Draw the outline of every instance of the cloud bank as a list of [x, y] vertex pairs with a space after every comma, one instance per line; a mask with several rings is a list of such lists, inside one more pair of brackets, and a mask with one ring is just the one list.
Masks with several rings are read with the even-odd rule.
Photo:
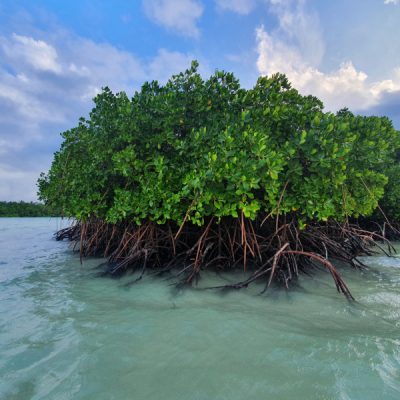
[[0, 199], [15, 200], [36, 200], [36, 180], [40, 172], [48, 170], [54, 152], [60, 145], [60, 132], [73, 126], [81, 115], [86, 115], [90, 109], [92, 98], [106, 85], [115, 91], [125, 90], [130, 96], [145, 80], [154, 79], [165, 81], [171, 75], [187, 68], [194, 56], [190, 54], [161, 49], [150, 59], [143, 60], [131, 53], [117, 48], [107, 43], [99, 43], [65, 32], [60, 32], [45, 39], [13, 33], [7, 36], [0, 36], [0, 133]]
[[[366, 73], [357, 69], [350, 60], [341, 63], [336, 70], [329, 72], [324, 72], [319, 68], [324, 52], [324, 44], [321, 32], [318, 28], [318, 18], [305, 10], [305, 1], [275, 0], [270, 0], [271, 12], [276, 15], [279, 25], [277, 29], [269, 33], [262, 25], [256, 29], [257, 51], [258, 55], [257, 66], [259, 73], [263, 75], [270, 75], [277, 72], [285, 73], [295, 88], [304, 94], [312, 94], [322, 99], [327, 109], [334, 112], [344, 107], [357, 111], [361, 111], [375, 108], [387, 95], [400, 93], [400, 68], [393, 70], [390, 80], [371, 81]], [[389, 97], [394, 99], [399, 97], [395, 95]], [[311, 49], [314, 54], [306, 50]]]

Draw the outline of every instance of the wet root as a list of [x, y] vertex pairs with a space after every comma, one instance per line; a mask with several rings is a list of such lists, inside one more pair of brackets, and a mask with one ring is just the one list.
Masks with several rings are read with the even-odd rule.
[[100, 256], [108, 259], [108, 274], [114, 276], [122, 274], [128, 270], [139, 271], [139, 281], [148, 269], [158, 274], [174, 271], [179, 284], [192, 284], [198, 280], [201, 270], [210, 269], [224, 271], [241, 268], [250, 275], [243, 281], [218, 287], [237, 289], [246, 287], [253, 282], [263, 280], [265, 284], [265, 291], [273, 281], [288, 288], [291, 281], [298, 278], [301, 273], [309, 274], [313, 268], [323, 267], [331, 274], [338, 292], [353, 300], [352, 294], [334, 265], [334, 261], [340, 261], [354, 268], [361, 269], [367, 267], [357, 257], [376, 254], [376, 247], [388, 255], [392, 255], [395, 250], [385, 235], [384, 229], [367, 230], [356, 224], [331, 222], [323, 224], [312, 224], [300, 231], [294, 218], [280, 221], [270, 218], [253, 221], [246, 219], [242, 213], [237, 219], [225, 218], [218, 222], [212, 217], [207, 220], [203, 227], [197, 227], [185, 222], [180, 226], [170, 223], [163, 225], [147, 222], [139, 226], [132, 223], [111, 224], [96, 219], [79, 222], [56, 233], [56, 240], [69, 240], [79, 244], [80, 257]]

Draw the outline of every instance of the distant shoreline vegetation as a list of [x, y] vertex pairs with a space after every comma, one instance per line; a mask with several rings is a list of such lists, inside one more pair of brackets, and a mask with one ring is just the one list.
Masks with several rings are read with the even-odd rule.
[[147, 82], [130, 98], [123, 92], [115, 94], [107, 87], [95, 97], [93, 109], [87, 119], [81, 118], [77, 126], [62, 134], [63, 142], [53, 161], [50, 171], [39, 178], [39, 199], [63, 211], [63, 215], [75, 219], [75, 225], [56, 234], [58, 239], [68, 238], [79, 242], [81, 256], [97, 255], [109, 258], [109, 272], [113, 275], [132, 270], [142, 274], [149, 269], [158, 274], [172, 273], [180, 284], [195, 284], [204, 269], [223, 271], [240, 268], [249, 274], [247, 279], [224, 287], [236, 288], [245, 287], [255, 280], [265, 282], [265, 290], [273, 281], [286, 287], [303, 272], [307, 274], [316, 267], [324, 267], [331, 273], [338, 291], [351, 298], [351, 294], [333, 263], [338, 260], [354, 268], [364, 268], [359, 256], [373, 254], [372, 245], [386, 245], [388, 253], [393, 250], [385, 235], [400, 218], [400, 135], [387, 117], [361, 116], [344, 109], [335, 114], [324, 110], [323, 104], [317, 97], [301, 95], [282, 74], [259, 78], [252, 89], [243, 88], [231, 72], [218, 71], [206, 80], [197, 72], [198, 64], [194, 61], [191, 68], [173, 77], [163, 86], [158, 81]]
[[42, 203], [35, 202], [13, 201], [0, 201], [0, 218], [3, 217], [54, 217], [61, 216], [61, 212], [55, 208], [51, 206], [46, 205]]

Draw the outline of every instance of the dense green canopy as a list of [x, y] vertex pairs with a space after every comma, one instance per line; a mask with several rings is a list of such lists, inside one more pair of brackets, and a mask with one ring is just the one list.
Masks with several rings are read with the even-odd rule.
[[345, 109], [335, 114], [323, 111], [323, 103], [314, 96], [301, 96], [282, 74], [259, 78], [254, 88], [248, 90], [240, 87], [239, 81], [230, 73], [218, 71], [206, 81], [197, 72], [197, 63], [193, 62], [191, 69], [173, 77], [163, 86], [156, 81], [146, 83], [130, 100], [124, 92], [113, 94], [107, 87], [94, 99], [95, 105], [88, 119], [81, 119], [78, 126], [62, 134], [64, 142], [56, 154], [50, 171], [39, 178], [39, 197], [47, 203], [62, 209], [65, 215], [83, 220], [93, 217], [110, 222], [135, 221], [138, 225], [148, 220], [161, 224], [170, 221], [180, 224], [185, 220], [201, 226], [207, 216], [223, 217], [243, 215], [251, 220], [269, 215], [295, 215], [300, 227], [308, 221], [344, 220], [348, 217], [366, 216], [372, 214], [387, 190], [387, 195], [382, 205], [393, 217], [400, 218], [398, 178], [399, 174], [400, 134], [386, 117], [358, 117]]

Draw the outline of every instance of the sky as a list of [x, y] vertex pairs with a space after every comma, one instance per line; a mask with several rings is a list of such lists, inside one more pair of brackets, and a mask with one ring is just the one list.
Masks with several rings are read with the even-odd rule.
[[287, 75], [295, 88], [303, 94], [314, 94], [324, 102], [326, 110], [334, 112], [345, 106], [362, 115], [386, 115], [391, 118], [396, 129], [400, 129], [400, 0], [112, 0], [71, 0], [67, 1], [45, 0], [0, 0], [0, 200], [36, 201], [36, 181], [40, 173], [49, 169], [53, 155], [61, 143], [60, 133], [77, 125], [80, 116], [87, 116], [92, 107], [92, 98], [106, 85], [114, 91], [124, 90], [130, 97], [145, 81], [156, 79], [164, 83], [172, 74], [185, 70], [194, 58], [200, 62], [200, 72], [206, 78], [219, 68], [234, 72], [245, 88], [252, 87], [259, 76], [281, 72]]

